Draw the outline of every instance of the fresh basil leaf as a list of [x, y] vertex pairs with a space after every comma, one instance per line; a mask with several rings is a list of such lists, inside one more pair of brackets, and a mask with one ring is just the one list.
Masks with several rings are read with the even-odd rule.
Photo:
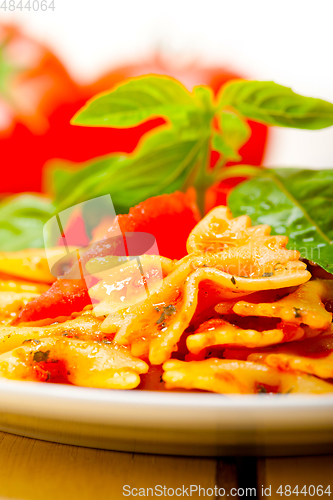
[[238, 161], [242, 158], [240, 156], [234, 148], [228, 143], [223, 135], [217, 132], [214, 132], [212, 138], [212, 146], [213, 150], [217, 151], [223, 155], [226, 164], [227, 160]]
[[224, 110], [219, 114], [220, 128], [223, 130], [220, 132], [214, 131], [212, 138], [212, 148], [223, 155], [224, 163], [228, 161], [240, 161], [241, 157], [238, 152], [242, 145], [247, 141], [251, 134], [251, 130], [245, 120], [235, 113], [229, 110]]
[[[55, 198], [55, 206], [62, 206], [63, 200], [66, 200], [66, 208], [78, 203], [78, 191], [83, 191], [93, 189], [103, 181], [103, 177], [111, 166], [125, 157], [115, 154], [109, 156], [101, 157], [82, 163], [76, 163], [65, 160], [52, 160], [47, 163], [46, 173], [47, 177], [51, 177], [52, 181], [53, 190]], [[72, 198], [74, 203], [69, 203]]]
[[222, 109], [227, 106], [231, 106], [244, 116], [263, 123], [280, 126], [314, 130], [324, 128], [333, 125], [333, 104], [320, 99], [302, 96], [293, 92], [290, 88], [268, 81], [255, 81], [235, 80], [223, 86], [219, 94], [219, 108]]
[[237, 151], [247, 142], [251, 135], [251, 130], [249, 126], [245, 120], [237, 114], [229, 110], [224, 110], [219, 114], [220, 122], [223, 135], [226, 141], [233, 149]]
[[214, 101], [214, 94], [212, 89], [207, 86], [202, 85], [193, 87], [192, 95], [194, 100], [197, 101], [198, 105], [203, 107], [203, 109], [207, 111], [211, 118], [213, 117], [216, 111], [216, 107]]
[[126, 157], [117, 155], [113, 155], [92, 161], [73, 174], [65, 189], [58, 193], [55, 204], [58, 211], [95, 197], [110, 194], [117, 213], [127, 213], [129, 208], [150, 197], [179, 190], [185, 189], [188, 183], [188, 179], [193, 171], [198, 171], [203, 168], [201, 156], [204, 142], [208, 144], [207, 137], [196, 136], [192, 134], [184, 136], [168, 129], [163, 129], [150, 135], [135, 155]]
[[333, 196], [333, 169], [324, 170], [285, 169], [258, 169], [256, 177], [237, 186], [229, 196], [228, 203], [234, 216], [247, 214], [251, 217], [253, 224], [267, 224], [271, 226], [274, 234], [281, 234], [289, 237], [288, 247], [297, 249], [301, 253], [302, 257], [316, 263], [329, 272], [333, 273], [333, 212], [332, 208]]
[[152, 117], [165, 116], [171, 121], [183, 121], [189, 112], [198, 111], [197, 103], [181, 83], [169, 77], [156, 75], [128, 79], [110, 91], [99, 95], [90, 100], [73, 118], [71, 123], [77, 125], [113, 127], [129, 127], [137, 125]]
[[243, 165], [238, 165], [230, 167], [220, 169], [216, 176], [216, 181], [222, 181], [229, 178], [242, 177], [246, 177], [250, 178], [255, 177], [261, 174], [262, 167], [257, 167], [249, 165], [241, 164]]
[[68, 189], [68, 186], [72, 178], [73, 174], [72, 168], [73, 166], [71, 162], [64, 160], [51, 160], [44, 165], [43, 174], [43, 178], [47, 177], [47, 182], [42, 181], [44, 185], [47, 186], [47, 191], [57, 196], [58, 193], [62, 193]]
[[50, 201], [38, 196], [28, 195], [20, 195], [3, 200], [0, 204], [0, 251], [12, 251], [19, 250], [31, 247], [39, 248], [44, 246], [43, 235], [43, 226], [52, 215], [54, 211], [54, 208]]

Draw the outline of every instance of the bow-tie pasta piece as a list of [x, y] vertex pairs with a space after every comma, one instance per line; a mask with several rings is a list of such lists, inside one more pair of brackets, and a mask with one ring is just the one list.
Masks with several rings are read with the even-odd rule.
[[304, 375], [297, 372], [285, 372], [260, 364], [246, 361], [226, 360], [213, 358], [202, 361], [185, 362], [177, 360], [170, 360], [163, 364], [164, 371], [163, 378], [167, 389], [196, 389], [225, 394], [233, 393], [238, 394], [279, 393], [283, 394], [290, 393], [307, 393], [320, 394], [333, 392], [333, 385], [310, 375]]
[[300, 339], [304, 337], [305, 333], [303, 329], [299, 327], [288, 325], [277, 325], [277, 327], [269, 330], [244, 329], [223, 319], [211, 319], [201, 325], [194, 334], [188, 336], [186, 344], [191, 353], [196, 354], [208, 347], [217, 346], [240, 346], [249, 348], [270, 346], [278, 343]]
[[297, 290], [279, 300], [272, 302], [255, 304], [250, 301], [241, 301], [235, 304], [233, 309], [236, 314], [243, 316], [259, 316], [281, 318], [282, 322], [298, 325], [302, 323], [317, 329], [327, 329], [332, 321], [332, 313], [327, 311], [324, 304], [333, 300], [333, 280], [321, 280], [317, 279], [301, 285]]
[[96, 318], [91, 315], [91, 311], [87, 311], [74, 319], [66, 321], [62, 323], [56, 323], [51, 325], [39, 326], [0, 326], [0, 353], [13, 349], [21, 345], [26, 341], [33, 339], [38, 344], [38, 340], [48, 336], [67, 338], [73, 338], [83, 340], [95, 340], [108, 342], [114, 338], [108, 336], [100, 330], [102, 319]]
[[[250, 298], [249, 303], [253, 304], [257, 304], [276, 301], [293, 292], [298, 288], [294, 286], [295, 287], [279, 288], [265, 290], [261, 290], [252, 293]], [[219, 315], [234, 314], [234, 306], [240, 302], [236, 296], [235, 298], [224, 301], [215, 305], [214, 309]]]
[[34, 299], [39, 296], [39, 294], [27, 292], [20, 292], [20, 293], [9, 291], [0, 292], [0, 321], [8, 322], [9, 320], [13, 320], [26, 304], [30, 301]]
[[98, 316], [111, 314], [141, 302], [148, 298], [154, 291], [158, 290], [162, 283], [162, 280], [171, 272], [174, 267], [174, 262], [164, 257], [149, 255], [142, 256], [122, 263], [108, 270], [108, 266], [115, 257], [107, 257], [91, 259], [86, 266], [91, 274], [102, 280], [89, 290], [90, 297], [98, 301], [98, 304], [94, 306], [94, 313]]
[[[183, 297], [183, 290], [184, 283], [189, 273], [188, 263], [180, 261], [169, 275], [164, 278], [156, 289], [153, 289], [149, 295], [144, 300], [131, 304], [125, 309], [114, 312], [107, 316], [101, 327], [102, 331], [108, 334], [115, 334], [115, 342], [122, 345], [130, 345], [132, 354], [136, 356], [147, 357], [150, 350], [151, 343], [155, 337], [163, 336], [170, 327], [175, 328], [174, 335], [182, 333], [186, 319], [185, 317], [179, 317], [179, 307]], [[173, 325], [176, 318], [177, 328]], [[169, 355], [165, 354], [166, 358], [162, 360], [168, 359]], [[158, 362], [156, 364], [162, 364]]]
[[101, 328], [105, 333], [115, 333], [115, 342], [120, 344], [131, 345], [131, 353], [136, 356], [148, 356], [151, 364], [160, 364], [170, 358], [172, 352], [177, 350], [177, 345], [183, 332], [190, 324], [196, 310], [198, 302], [198, 294], [200, 283], [209, 281], [213, 283], [217, 292], [216, 303], [220, 302], [223, 298], [227, 300], [232, 298], [245, 296], [258, 290], [271, 286], [265, 278], [251, 279], [240, 277], [236, 280], [225, 272], [209, 267], [202, 267], [189, 274], [188, 265], [188, 260], [177, 266], [164, 280], [160, 288], [149, 296], [146, 300], [127, 309], [122, 313], [117, 315], [111, 314], [104, 321]]
[[[331, 334], [310, 339], [303, 341], [281, 346], [272, 350], [265, 352], [251, 354], [247, 359], [251, 361], [256, 361], [281, 370], [297, 370], [306, 373], [311, 374], [324, 379], [329, 379], [333, 378], [333, 334]], [[333, 331], [332, 327], [330, 330]]]
[[10, 379], [36, 381], [69, 383], [80, 386], [113, 389], [132, 389], [138, 386], [140, 382], [140, 374], [148, 373], [148, 365], [143, 361], [133, 357], [126, 348], [112, 344], [99, 343], [90, 341], [82, 341], [75, 339], [68, 339], [46, 338], [36, 342], [31, 340], [13, 350], [0, 355], [0, 375]]
[[19, 293], [24, 293], [41, 294], [49, 289], [49, 285], [32, 281], [27, 280], [23, 280], [15, 277], [11, 277], [0, 273], [0, 293], [6, 292]]
[[[218, 207], [205, 217], [190, 234], [188, 241], [188, 250], [190, 254], [168, 268], [157, 286], [153, 286], [145, 298], [143, 291], [135, 296], [131, 293], [131, 300], [127, 300], [129, 284], [125, 279], [133, 267], [131, 263], [127, 264], [118, 286], [112, 285], [107, 277], [90, 290], [92, 297], [101, 301], [94, 309], [97, 315], [108, 315], [102, 326], [102, 331], [115, 334], [115, 342], [126, 345], [131, 345], [131, 351], [134, 356], [149, 357], [151, 364], [160, 364], [167, 360], [175, 350], [182, 334], [190, 324], [196, 310], [200, 282], [211, 281], [217, 290], [216, 303], [226, 300], [232, 300], [262, 290], [269, 290], [299, 285], [311, 278], [304, 263], [298, 261], [299, 253], [284, 249], [288, 238], [269, 236], [270, 227], [266, 226], [251, 227], [251, 220], [246, 216], [233, 220], [230, 213], [225, 207]], [[249, 266], [261, 266], [268, 263], [276, 268], [277, 261], [285, 263], [283, 269], [279, 268], [271, 273], [249, 271]], [[245, 270], [241, 277], [229, 273], [231, 264], [240, 261]], [[208, 251], [203, 252], [202, 244], [208, 241], [215, 244]], [[150, 256], [145, 256], [148, 265]]]
[[34, 299], [49, 288], [49, 286], [43, 283], [38, 283], [20, 279], [15, 277], [11, 277], [0, 273], [0, 322], [6, 324], [15, 318], [28, 302]]
[[[210, 211], [195, 227], [190, 234], [187, 243], [187, 249], [188, 253], [196, 253], [219, 252], [230, 247], [245, 245], [249, 238], [249, 230], [252, 225], [250, 217], [246, 215], [236, 218], [232, 218], [232, 214], [228, 208], [223, 206], [219, 206]], [[269, 234], [269, 226], [268, 225], [257, 226], [259, 234]]]
[[[27, 250], [12, 252], [0, 252], [0, 272], [12, 276], [27, 280], [33, 280], [31, 281], [52, 284], [56, 279], [50, 274], [49, 266], [44, 249], [25, 249]], [[55, 247], [55, 248], [49, 250], [48, 254], [52, 259], [62, 255], [63, 249]]]
[[271, 228], [267, 225], [251, 226], [251, 219], [247, 216], [243, 216], [233, 219], [230, 211], [225, 207], [217, 207], [204, 217], [192, 231], [188, 239], [187, 246], [188, 253], [200, 254], [204, 253], [214, 253], [219, 255], [219, 268], [230, 275], [250, 277], [261, 277], [268, 278], [278, 276], [285, 278], [285, 286], [292, 286], [288, 282], [288, 276], [296, 274], [299, 279], [297, 284], [308, 281], [312, 275], [306, 270], [306, 265], [299, 261], [300, 253], [295, 250], [289, 250], [285, 248], [288, 241], [287, 236], [270, 236]]

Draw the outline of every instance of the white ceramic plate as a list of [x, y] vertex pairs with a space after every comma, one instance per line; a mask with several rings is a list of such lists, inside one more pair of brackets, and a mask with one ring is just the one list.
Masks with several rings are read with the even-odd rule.
[[333, 396], [271, 396], [267, 395], [253, 396], [227, 396], [205, 393], [173, 393], [137, 391], [116, 391], [85, 388], [62, 385], [1, 380], [0, 385], [0, 430], [29, 437], [69, 444], [123, 451], [188, 455], [287, 455], [325, 453], [333, 453]]

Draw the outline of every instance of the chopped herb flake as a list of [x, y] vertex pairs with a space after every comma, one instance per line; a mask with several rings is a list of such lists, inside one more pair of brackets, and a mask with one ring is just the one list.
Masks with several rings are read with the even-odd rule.
[[267, 394], [268, 392], [265, 386], [264, 386], [260, 384], [258, 384], [257, 387], [257, 393], [260, 394]]
[[294, 309], [294, 314], [295, 318], [301, 318], [302, 316], [301, 309], [296, 307], [292, 308]]
[[267, 273], [263, 273], [262, 277], [269, 277], [273, 276], [273, 272], [265, 272]]
[[47, 361], [48, 358], [50, 353], [50, 350], [48, 350], [44, 352], [42, 351], [38, 351], [34, 353], [33, 360], [34, 361], [38, 363]]
[[236, 280], [234, 276], [232, 276], [231, 281], [235, 286], [236, 284]]
[[169, 316], [173, 314], [177, 311], [175, 306], [173, 305], [169, 305], [165, 307], [164, 306], [164, 311], [167, 316]]
[[172, 305], [170, 305], [163, 307], [163, 311], [160, 317], [156, 322], [156, 324], [163, 324], [166, 318], [176, 313], [177, 311], [175, 306], [171, 304]]
[[162, 312], [161, 316], [159, 318], [156, 322], [157, 325], [158, 323], [158, 325], [163, 323], [165, 319], [165, 312]]

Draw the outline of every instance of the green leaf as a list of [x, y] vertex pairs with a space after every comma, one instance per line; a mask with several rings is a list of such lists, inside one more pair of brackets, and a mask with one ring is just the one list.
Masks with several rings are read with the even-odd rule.
[[251, 130], [249, 126], [245, 120], [237, 114], [229, 110], [223, 110], [220, 114], [220, 122], [223, 136], [228, 144], [237, 151], [247, 142], [251, 135]]
[[51, 177], [51, 182], [49, 182], [50, 189], [52, 193], [56, 194], [65, 192], [68, 188], [70, 182], [73, 176], [72, 166], [73, 167], [71, 162], [64, 160], [60, 160], [51, 160], [45, 164], [44, 169], [44, 174], [50, 171]]
[[251, 178], [256, 176], [261, 175], [262, 167], [254, 167], [256, 166], [241, 164], [243, 165], [238, 165], [221, 169], [216, 176], [216, 181], [221, 181], [229, 178], [236, 177], [247, 177]]
[[293, 92], [290, 88], [271, 82], [236, 80], [225, 85], [219, 94], [219, 108], [222, 109], [227, 106], [231, 106], [244, 116], [266, 124], [303, 129], [309, 129], [314, 130], [324, 128], [333, 125], [333, 104], [320, 99], [302, 96]]
[[[55, 206], [59, 207], [63, 200], [67, 200], [66, 208], [80, 202], [75, 201], [79, 198], [78, 192], [85, 191], [89, 192], [90, 189], [97, 189], [102, 180], [109, 168], [113, 168], [111, 166], [126, 157], [114, 154], [106, 157], [100, 157], [90, 161], [82, 163], [76, 163], [65, 160], [58, 159], [49, 161], [46, 166], [46, 173], [51, 176], [53, 189], [55, 197]], [[73, 198], [73, 203], [69, 202]]]
[[[92, 198], [106, 194], [110, 194], [117, 213], [127, 213], [129, 208], [150, 197], [165, 193], [170, 193], [176, 190], [184, 190], [188, 185], [188, 179], [196, 170], [197, 174], [206, 167], [201, 157], [204, 143], [208, 149], [208, 137], [195, 136], [194, 134], [182, 135], [164, 128], [151, 134], [135, 154], [127, 157], [117, 155], [101, 158], [85, 164], [83, 168], [72, 174], [72, 178], [68, 180], [66, 187], [58, 193], [55, 203], [58, 211]], [[196, 179], [192, 179], [194, 184]]]
[[169, 77], [156, 75], [128, 79], [110, 91], [99, 95], [90, 100], [74, 117], [71, 122], [72, 124], [90, 126], [99, 126], [123, 128], [137, 125], [152, 117], [165, 116], [171, 121], [184, 121], [189, 112], [200, 111], [197, 103], [181, 83]]
[[12, 251], [19, 250], [31, 247], [39, 248], [44, 246], [43, 237], [43, 227], [45, 223], [52, 215], [54, 211], [53, 205], [47, 200], [41, 197], [30, 195], [21, 195], [4, 200], [0, 204], [0, 251]]
[[213, 91], [210, 87], [202, 85], [200, 86], [196, 86], [193, 88], [192, 95], [193, 99], [197, 102], [198, 106], [200, 106], [206, 111], [209, 118], [213, 117], [217, 109], [214, 102], [214, 95]]
[[218, 117], [220, 124], [221, 132], [214, 130], [212, 138], [212, 148], [222, 154], [219, 165], [223, 165], [230, 161], [240, 161], [241, 157], [238, 153], [238, 151], [241, 147], [249, 138], [251, 134], [251, 130], [250, 128], [244, 119], [232, 111], [228, 110], [223, 110]]
[[333, 169], [325, 170], [279, 169], [270, 170], [258, 169], [256, 177], [237, 186], [230, 194], [228, 203], [234, 216], [247, 214], [251, 217], [253, 224], [267, 224], [271, 226], [274, 234], [281, 234], [289, 237], [288, 248], [295, 248], [300, 251], [302, 257], [318, 264], [329, 272], [333, 273]]
[[217, 132], [214, 132], [212, 138], [212, 148], [222, 154], [226, 163], [229, 160], [235, 161], [239, 161], [241, 158], [238, 154], [236, 150], [228, 143], [223, 135]]

